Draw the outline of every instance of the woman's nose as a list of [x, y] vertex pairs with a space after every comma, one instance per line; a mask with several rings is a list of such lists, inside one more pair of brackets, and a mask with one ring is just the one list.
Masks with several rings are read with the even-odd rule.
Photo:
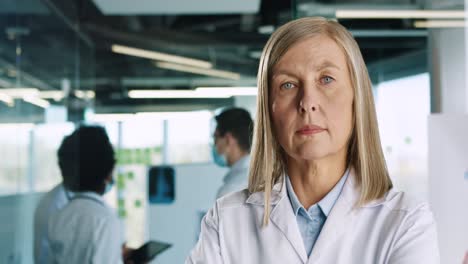
[[319, 96], [317, 92], [315, 87], [311, 86], [304, 86], [302, 90], [302, 91], [299, 102], [299, 109], [300, 113], [303, 113], [314, 112], [318, 110], [319, 103], [318, 102]]

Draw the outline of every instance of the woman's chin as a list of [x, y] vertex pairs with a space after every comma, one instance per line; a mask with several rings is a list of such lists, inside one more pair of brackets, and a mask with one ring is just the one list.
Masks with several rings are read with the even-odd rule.
[[314, 149], [301, 150], [297, 153], [293, 155], [296, 160], [301, 161], [309, 161], [311, 162], [320, 160], [326, 158], [328, 155], [328, 153], [324, 151], [322, 150], [324, 149], [318, 149], [314, 148]]

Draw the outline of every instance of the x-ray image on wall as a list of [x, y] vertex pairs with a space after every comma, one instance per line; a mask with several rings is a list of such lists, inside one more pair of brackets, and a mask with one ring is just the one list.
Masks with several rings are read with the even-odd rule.
[[153, 204], [168, 204], [173, 202], [175, 198], [175, 172], [173, 167], [167, 166], [156, 166], [150, 168], [149, 173], [149, 181], [148, 179], [149, 187], [149, 202]]

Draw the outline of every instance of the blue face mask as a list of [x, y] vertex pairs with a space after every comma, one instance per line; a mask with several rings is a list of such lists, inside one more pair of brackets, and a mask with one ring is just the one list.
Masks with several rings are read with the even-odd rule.
[[211, 146], [212, 150], [212, 156], [214, 161], [218, 166], [223, 167], [227, 167], [227, 163], [226, 158], [224, 155], [221, 155], [217, 152], [216, 147], [214, 144]]
[[114, 181], [112, 180], [109, 182], [104, 183], [106, 184], [105, 187], [104, 194], [108, 193], [112, 188], [114, 184]]

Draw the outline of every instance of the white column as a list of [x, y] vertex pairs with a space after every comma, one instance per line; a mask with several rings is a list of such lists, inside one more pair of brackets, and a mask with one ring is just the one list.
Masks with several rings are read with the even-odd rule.
[[[462, 263], [463, 257], [468, 248], [468, 210], [466, 206], [468, 202], [468, 179], [464, 176], [468, 171], [468, 153], [467, 149], [468, 121], [468, 82], [466, 65], [467, 59], [466, 45], [468, 42], [466, 37], [465, 28], [445, 28], [443, 29], [430, 29], [428, 41], [429, 65], [431, 77], [431, 110], [432, 114], [429, 118], [429, 158], [428, 162], [429, 172], [429, 190], [430, 202], [437, 224], [441, 257], [441, 263]], [[463, 6], [465, 0], [450, 0], [443, 6], [436, 6], [445, 1], [430, 0], [432, 9], [450, 9]]]
[[429, 43], [428, 51], [429, 59], [429, 66], [431, 78], [431, 113], [458, 114], [468, 113], [468, 94], [466, 73], [467, 67], [466, 68], [465, 35], [465, 30], [462, 28], [452, 28], [450, 29], [430, 29], [428, 41]]
[[[465, 56], [464, 55], [465, 63], [468, 62], [468, 52], [466, 52], [468, 43], [468, 26], [467, 28], [468, 22], [468, 10], [465, 8], [468, 7], [468, 0], [465, 0], [463, 4], [464, 4], [464, 15], [465, 19], [464, 36]], [[465, 67], [465, 72], [464, 70], [463, 74], [465, 78], [465, 113], [468, 113], [468, 77], [466, 77], [468, 72], [468, 67]]]

